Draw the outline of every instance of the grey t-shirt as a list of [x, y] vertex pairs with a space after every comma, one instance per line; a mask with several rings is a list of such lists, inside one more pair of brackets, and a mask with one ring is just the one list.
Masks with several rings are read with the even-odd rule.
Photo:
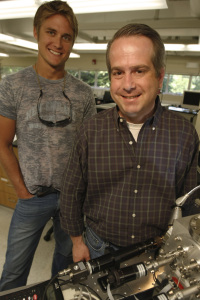
[[41, 123], [38, 117], [37, 106], [40, 101], [40, 108], [39, 106], [40, 115], [43, 119], [55, 122], [67, 118], [70, 114], [70, 107], [69, 102], [63, 95], [63, 88], [64, 80], [49, 80], [39, 76], [39, 79], [43, 93], [43, 97], [39, 99], [40, 94], [40, 90], [35, 71], [32, 67], [29, 67], [7, 77], [0, 82], [0, 115], [12, 119], [16, 120], [16, 130], [20, 168], [22, 172], [26, 186], [30, 193], [35, 194], [40, 186], [52, 186], [57, 189], [60, 189], [62, 175], [70, 152], [73, 145], [75, 130], [83, 121], [96, 113], [95, 103], [93, 93], [90, 87], [86, 84], [67, 73], [66, 78], [65, 93], [71, 102], [72, 123], [64, 127], [49, 127]]

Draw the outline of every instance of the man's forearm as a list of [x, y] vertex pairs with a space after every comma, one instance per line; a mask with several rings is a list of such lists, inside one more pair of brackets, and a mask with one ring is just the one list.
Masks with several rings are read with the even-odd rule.
[[34, 195], [30, 194], [25, 185], [18, 161], [15, 155], [13, 150], [12, 145], [8, 147], [1, 147], [0, 154], [0, 161], [3, 168], [7, 174], [10, 180], [14, 187], [18, 197], [21, 198], [29, 198], [33, 196]]

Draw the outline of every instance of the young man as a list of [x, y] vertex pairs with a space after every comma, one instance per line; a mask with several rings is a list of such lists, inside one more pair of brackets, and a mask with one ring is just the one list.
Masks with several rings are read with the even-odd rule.
[[[84, 123], [79, 131], [64, 174], [63, 186], [61, 192], [61, 224], [66, 233], [70, 234], [73, 244], [73, 258], [75, 262], [97, 257], [104, 254], [105, 247], [110, 246], [116, 249], [162, 235], [167, 229], [172, 210], [175, 200], [195, 187], [197, 183], [197, 159], [199, 143], [197, 133], [192, 125], [185, 119], [162, 107], [158, 95], [161, 88], [164, 76], [164, 67], [165, 49], [162, 41], [158, 33], [147, 25], [141, 24], [128, 24], [117, 32], [108, 45], [107, 52], [107, 64], [111, 82], [110, 92], [117, 106], [100, 113]], [[84, 214], [86, 219], [85, 245], [82, 236], [84, 229]], [[192, 206], [188, 199], [187, 207]]]
[[[14, 186], [19, 199], [14, 212], [9, 231], [7, 253], [0, 284], [0, 290], [5, 290], [25, 285], [31, 267], [32, 261], [44, 227], [51, 217], [53, 218], [55, 243], [56, 242], [52, 268], [52, 277], [72, 262], [71, 250], [72, 244], [69, 236], [63, 232], [60, 226], [59, 211], [59, 200], [62, 174], [68, 158], [75, 135], [75, 128], [80, 125], [83, 121], [96, 113], [94, 97], [91, 88], [87, 85], [73, 77], [65, 71], [65, 64], [68, 59], [78, 32], [78, 26], [76, 18], [70, 6], [65, 1], [51, 1], [43, 4], [38, 8], [34, 20], [34, 35], [38, 42], [38, 57], [35, 64], [1, 81], [0, 88], [0, 160]], [[17, 137], [19, 163], [14, 155], [12, 149], [12, 143], [15, 133]]]

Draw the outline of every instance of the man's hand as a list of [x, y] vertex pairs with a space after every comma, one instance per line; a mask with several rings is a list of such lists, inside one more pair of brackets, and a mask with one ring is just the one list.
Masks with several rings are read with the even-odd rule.
[[18, 198], [23, 199], [30, 199], [34, 197], [36, 195], [29, 193], [27, 189], [24, 189], [24, 191], [19, 193], [17, 193]]
[[76, 262], [82, 261], [86, 261], [90, 260], [90, 255], [88, 247], [85, 244], [83, 240], [82, 236], [79, 236], [75, 237], [71, 236], [71, 238], [73, 245], [72, 251], [73, 257], [73, 261]]

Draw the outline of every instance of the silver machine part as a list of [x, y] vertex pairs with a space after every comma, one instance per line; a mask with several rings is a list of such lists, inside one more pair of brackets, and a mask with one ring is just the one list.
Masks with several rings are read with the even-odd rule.
[[[150, 289], [153, 289], [153, 297], [147, 300], [155, 299], [160, 300], [177, 300], [184, 299], [193, 300], [200, 299], [200, 215], [194, 215], [192, 216], [186, 217], [174, 220], [173, 225], [164, 237], [163, 239], [163, 243], [155, 257], [153, 253], [147, 251], [147, 252], [121, 263], [120, 268], [126, 267], [135, 264], [140, 268], [140, 262], [146, 267], [146, 272], [142, 271], [140, 277], [115, 288], [109, 291], [109, 297], [106, 290], [103, 291], [98, 280], [107, 275], [107, 271], [100, 272], [96, 274], [92, 274], [80, 284], [70, 285], [70, 292], [69, 294], [68, 285], [62, 285], [63, 299], [65, 300], [82, 299], [105, 299], [125, 299], [128, 297], [132, 296], [132, 299], [138, 299], [136, 296]], [[74, 289], [74, 297], [72, 295]], [[146, 298], [141, 298], [145, 300]]]

